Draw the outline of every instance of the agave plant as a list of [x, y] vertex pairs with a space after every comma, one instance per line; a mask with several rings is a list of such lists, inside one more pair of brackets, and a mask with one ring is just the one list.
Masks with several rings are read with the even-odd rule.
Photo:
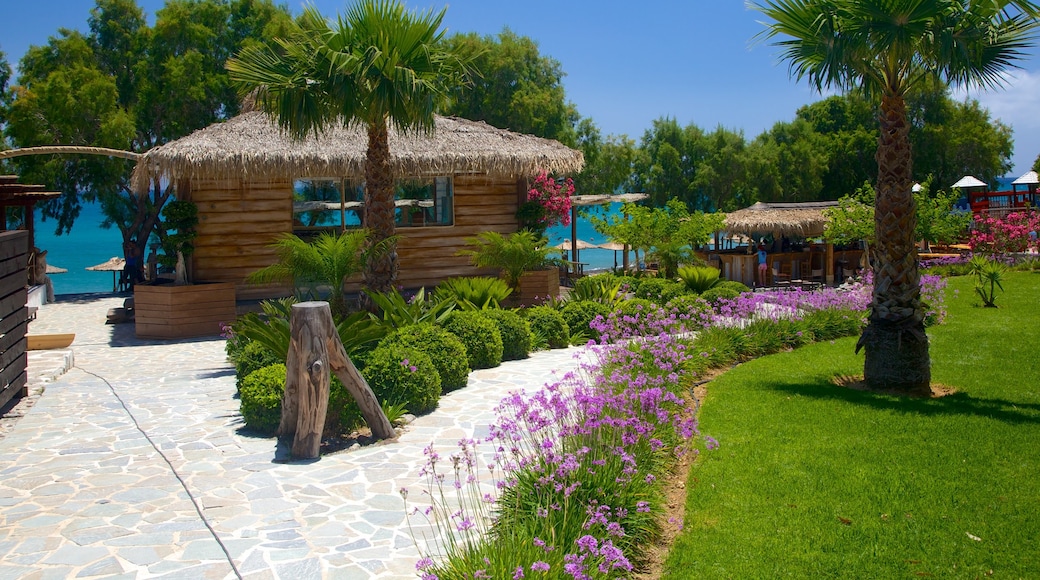
[[708, 266], [683, 266], [678, 269], [678, 274], [686, 286], [689, 291], [700, 294], [716, 286], [722, 282], [720, 279], [720, 271], [716, 268]]
[[372, 292], [366, 289], [366, 293], [380, 311], [378, 315], [373, 313], [369, 314], [371, 320], [388, 332], [397, 329], [416, 324], [427, 322], [437, 324], [441, 323], [456, 306], [454, 300], [434, 298], [428, 301], [423, 287], [411, 299], [407, 299], [396, 289], [383, 293]]
[[460, 310], [485, 310], [491, 308], [499, 308], [502, 302], [507, 299], [513, 291], [503, 280], [491, 277], [456, 277], [444, 280], [435, 288], [434, 295], [435, 300], [449, 300], [454, 301]]
[[995, 308], [995, 294], [997, 289], [1004, 291], [1002, 283], [1006, 268], [998, 262], [988, 260], [980, 255], [971, 259], [969, 266], [971, 274], [975, 276], [975, 292], [983, 302], [983, 306]]
[[609, 276], [592, 276], [585, 278], [579, 279], [569, 294], [569, 299], [573, 301], [590, 301], [604, 304], [612, 310], [616, 310], [624, 300], [621, 290], [623, 283]]

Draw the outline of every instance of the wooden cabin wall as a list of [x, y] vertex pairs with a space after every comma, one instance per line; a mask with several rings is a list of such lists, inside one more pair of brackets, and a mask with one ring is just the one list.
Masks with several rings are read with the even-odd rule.
[[292, 231], [292, 184], [291, 180], [248, 181], [240, 179], [207, 179], [192, 181], [188, 198], [198, 206], [199, 224], [192, 261], [193, 278], [198, 281], [235, 282], [237, 299], [246, 299], [287, 295], [287, 289], [247, 285], [244, 281], [249, 274], [276, 261], [276, 254], [271, 244], [276, 235]]
[[[484, 231], [497, 231], [504, 234], [515, 232], [518, 228], [516, 216], [518, 202], [525, 190], [526, 179], [493, 178], [483, 175], [456, 175], [453, 180], [454, 208], [454, 225], [449, 227], [399, 228], [397, 232], [401, 238], [398, 244], [399, 270], [397, 285], [409, 289], [434, 286], [443, 279], [456, 276], [497, 275], [494, 271], [477, 269], [471, 265], [468, 257], [455, 255], [457, 251], [466, 247], [464, 240]], [[347, 288], [350, 292], [360, 289], [360, 278], [349, 281]]]
[[[258, 269], [274, 263], [276, 256], [270, 245], [277, 234], [293, 231], [292, 212], [292, 184], [291, 180], [251, 181], [236, 179], [192, 180], [189, 188], [179, 184], [183, 199], [190, 199], [199, 207], [198, 235], [190, 265], [194, 280], [236, 283], [236, 297], [241, 300], [287, 295], [289, 288], [252, 286], [244, 282], [246, 276]], [[526, 191], [526, 179], [493, 178], [483, 175], [462, 175], [453, 178], [454, 210], [454, 225], [446, 227], [400, 228], [398, 285], [406, 288], [431, 287], [446, 278], [454, 276], [497, 275], [497, 272], [474, 268], [467, 257], [454, 255], [465, 246], [465, 239], [484, 231], [511, 233], [517, 230], [516, 210]], [[361, 280], [359, 276], [347, 282], [347, 290], [360, 290]]]

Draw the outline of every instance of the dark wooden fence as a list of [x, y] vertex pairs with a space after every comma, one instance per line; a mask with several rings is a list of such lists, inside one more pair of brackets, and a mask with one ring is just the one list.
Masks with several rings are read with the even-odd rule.
[[0, 407], [15, 397], [26, 395], [27, 342], [25, 337], [28, 323], [27, 292], [28, 233], [24, 231], [0, 232]]

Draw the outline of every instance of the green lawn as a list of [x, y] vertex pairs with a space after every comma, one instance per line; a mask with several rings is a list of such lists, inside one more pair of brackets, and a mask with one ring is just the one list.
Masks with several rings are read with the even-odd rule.
[[670, 551], [664, 578], [763, 578], [786, 577], [899, 578], [936, 577], [967, 578], [1040, 578], [1040, 274], [1010, 273], [995, 310], [975, 307], [970, 278], [950, 279], [947, 324], [929, 329], [934, 381], [956, 388], [957, 394], [934, 400], [917, 400], [846, 390], [829, 384], [833, 374], [862, 374], [862, 356], [853, 354], [855, 338], [822, 343], [745, 363], [711, 383], [699, 418], [702, 432], [719, 440], [721, 448], [703, 454], [689, 474], [684, 530]]

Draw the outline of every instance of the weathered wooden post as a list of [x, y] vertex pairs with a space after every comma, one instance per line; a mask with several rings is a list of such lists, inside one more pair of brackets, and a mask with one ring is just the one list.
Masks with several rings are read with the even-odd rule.
[[287, 379], [282, 401], [282, 415], [277, 435], [294, 435], [291, 453], [293, 457], [310, 459], [319, 457], [321, 437], [325, 422], [329, 398], [330, 372], [334, 372], [357, 402], [363, 416], [375, 437], [384, 439], [397, 437], [395, 431], [383, 412], [373, 392], [348, 357], [336, 331], [328, 302], [304, 302], [293, 305], [290, 326], [290, 347], [287, 359]]

